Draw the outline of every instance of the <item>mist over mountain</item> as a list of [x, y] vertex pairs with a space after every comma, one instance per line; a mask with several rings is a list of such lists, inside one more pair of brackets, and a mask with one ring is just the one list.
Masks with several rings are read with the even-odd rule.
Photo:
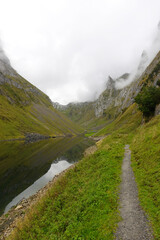
[[[117, 66], [116, 60], [115, 62], [115, 66], [113, 69], [114, 63], [111, 69], [106, 68], [105, 75], [103, 69], [101, 75], [97, 76], [93, 69], [93, 72], [91, 76], [91, 81], [89, 84], [89, 79], [86, 84], [86, 88], [85, 89], [85, 84], [82, 88], [83, 82], [83, 76], [79, 83], [75, 83], [77, 86], [77, 90], [73, 92], [71, 87], [69, 87], [68, 92], [72, 91], [72, 97], [73, 95], [73, 99], [75, 93], [77, 97], [77, 100], [72, 102], [79, 103], [77, 102], [95, 101], [106, 88], [107, 82], [109, 78], [108, 77], [108, 76], [112, 75], [114, 80], [116, 80], [115, 85], [116, 89], [121, 89], [125, 87], [140, 77], [145, 70], [146, 68], [151, 62], [154, 58], [158, 52], [160, 48], [160, 21], [155, 27], [150, 37], [150, 39], [146, 45], [146, 47], [142, 52], [137, 62], [132, 62], [132, 66], [128, 66], [125, 70], [130, 73], [127, 73], [127, 77], [123, 77], [126, 73], [121, 71], [123, 71], [121, 65]], [[117, 75], [121, 73], [122, 74], [121, 76]], [[93, 82], [93, 85], [90, 85], [91, 82]], [[111, 59], [112, 62], [112, 57], [110, 53]], [[73, 87], [74, 89], [74, 81], [73, 83]], [[79, 72], [79, 73], [81, 77], [81, 73]], [[82, 83], [80, 83], [81, 81], [82, 79]], [[62, 88], [63, 90], [63, 86], [62, 84]]]
[[[136, 71], [139, 63], [142, 52], [146, 50], [150, 62], [150, 56], [148, 49], [156, 38], [157, 31], [156, 26], [159, 20], [159, 14], [160, 4], [159, 0], [149, 1], [151, 0], [135, 0], [131, 1], [125, 0], [102, 1], [94, 0], [84, 1], [64, 0], [54, 1], [48, 0], [32, 1], [22, 2], [18, 0], [13, 1], [7, 0], [1, 3], [1, 8], [0, 23], [0, 36], [6, 53], [9, 58], [14, 69], [44, 92], [48, 94], [52, 101], [59, 102], [63, 104], [74, 101], [87, 101], [96, 99], [105, 87], [108, 75], [115, 79], [127, 72], [131, 74]], [[157, 49], [158, 39], [155, 44], [155, 49]], [[154, 51], [153, 57], [157, 54]]]
[[3, 74], [14, 75], [16, 73], [11, 66], [9, 58], [7, 57], [1, 45], [2, 45], [0, 41], [0, 72], [5, 73]]
[[152, 42], [150, 44], [147, 49], [144, 49], [141, 55], [140, 60], [136, 69], [133, 68], [129, 75], [128, 74], [127, 79], [122, 77], [123, 78], [119, 77], [118, 81], [116, 81], [116, 85], [117, 89], [121, 89], [130, 84], [134, 80], [139, 78], [145, 70], [146, 68], [151, 62], [159, 51], [160, 47], [160, 22], [159, 22], [155, 30]]

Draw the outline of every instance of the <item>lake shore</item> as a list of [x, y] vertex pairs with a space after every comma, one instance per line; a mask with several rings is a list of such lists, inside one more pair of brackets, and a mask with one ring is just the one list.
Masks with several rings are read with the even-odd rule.
[[3, 240], [7, 238], [10, 234], [15, 227], [16, 229], [16, 223], [23, 220], [25, 216], [25, 213], [44, 196], [45, 196], [50, 188], [55, 184], [57, 180], [63, 176], [67, 171], [73, 168], [74, 168], [77, 163], [74, 164], [59, 174], [54, 176], [52, 180], [45, 186], [41, 189], [35, 194], [26, 199], [22, 199], [19, 203], [11, 208], [7, 213], [2, 215], [0, 218], [0, 240]]
[[[49, 183], [42, 188], [35, 194], [27, 198], [22, 199], [19, 203], [11, 208], [7, 213], [2, 215], [0, 218], [0, 240], [3, 240], [7, 238], [10, 234], [15, 227], [16, 229], [17, 222], [22, 221], [24, 218], [26, 213], [30, 208], [34, 207], [34, 203], [35, 205], [41, 198], [45, 196], [50, 188], [68, 171], [71, 169], [73, 169], [78, 162], [77, 162], [65, 170], [58, 174], [54, 176], [52, 180], [48, 182]], [[92, 154], [97, 150], [97, 146], [96, 145], [103, 139], [96, 139], [98, 140], [96, 144], [88, 148], [84, 151], [84, 155], [85, 157]]]

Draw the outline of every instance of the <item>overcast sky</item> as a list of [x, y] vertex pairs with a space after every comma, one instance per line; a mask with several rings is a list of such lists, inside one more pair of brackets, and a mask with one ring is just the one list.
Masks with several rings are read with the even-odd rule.
[[51, 100], [65, 104], [72, 101], [82, 101], [94, 99], [96, 92], [99, 93], [104, 85], [108, 75], [110, 75], [115, 78], [126, 72], [131, 72], [138, 64], [142, 51], [149, 48], [156, 34], [157, 29], [157, 25], [160, 20], [160, 0], [0, 0], [0, 36], [4, 49], [10, 60], [13, 67], [24, 77], [50, 96]]

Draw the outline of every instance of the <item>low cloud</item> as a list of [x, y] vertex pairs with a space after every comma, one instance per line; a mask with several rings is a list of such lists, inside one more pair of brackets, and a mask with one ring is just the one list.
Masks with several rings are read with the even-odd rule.
[[108, 74], [115, 78], [126, 72], [132, 73], [137, 69], [143, 49], [148, 49], [155, 40], [154, 49], [148, 53], [149, 60], [154, 56], [159, 46], [159, 38], [155, 41], [157, 34], [157, 26], [159, 18], [160, 1], [156, 0], [151, 1], [147, 0], [115, 0], [111, 1], [107, 0], [84, 0], [80, 1], [68, 0], [69, 1], [61, 0], [57, 1], [51, 0], [42, 1], [44, 0], [25, 1], [15, 0], [14, 2], [10, 0], [6, 0], [1, 6], [0, 24], [0, 33], [4, 44], [4, 48], [8, 55], [14, 68], [27, 79], [49, 95], [53, 101], [65, 104], [71, 101], [83, 101], [95, 99], [103, 89], [106, 83]]

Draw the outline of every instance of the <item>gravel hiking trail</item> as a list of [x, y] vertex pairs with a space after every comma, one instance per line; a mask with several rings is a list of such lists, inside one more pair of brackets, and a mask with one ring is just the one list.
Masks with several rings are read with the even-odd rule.
[[122, 216], [122, 220], [123, 221], [119, 222], [117, 231], [115, 235], [115, 239], [118, 240], [149, 240], [154, 239], [146, 216], [140, 205], [140, 203], [138, 197], [138, 191], [134, 176], [134, 174], [131, 165], [131, 152], [129, 148], [129, 145], [125, 145], [125, 155], [123, 160], [122, 169], [122, 181], [120, 187], [120, 209], [119, 207], [121, 218]]

